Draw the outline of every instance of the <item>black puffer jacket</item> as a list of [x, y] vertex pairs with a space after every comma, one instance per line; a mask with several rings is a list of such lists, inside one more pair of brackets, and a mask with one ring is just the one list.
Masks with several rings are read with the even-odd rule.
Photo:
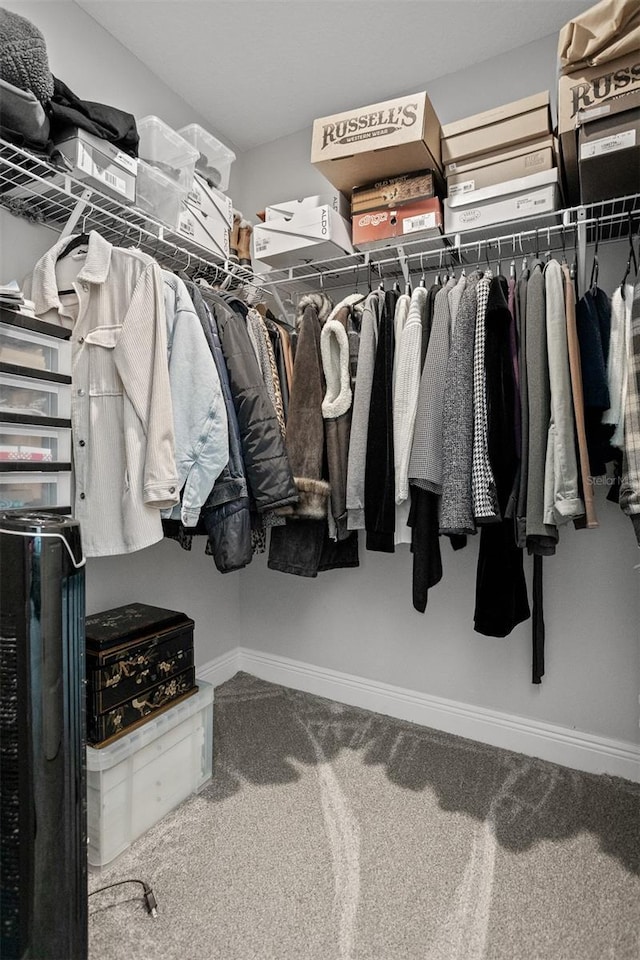
[[203, 289], [203, 296], [214, 313], [229, 375], [230, 386], [239, 426], [245, 470], [251, 496], [259, 512], [298, 502], [298, 494], [273, 405], [268, 395], [243, 317], [236, 313], [226, 301], [217, 295]]

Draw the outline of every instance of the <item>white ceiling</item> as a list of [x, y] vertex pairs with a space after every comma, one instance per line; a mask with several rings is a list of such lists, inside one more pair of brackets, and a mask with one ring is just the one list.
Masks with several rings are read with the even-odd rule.
[[591, 6], [594, 0], [146, 0], [76, 0], [79, 5], [209, 122], [211, 130], [240, 152], [308, 127], [313, 118], [425, 88], [429, 81], [557, 32], [571, 17]]

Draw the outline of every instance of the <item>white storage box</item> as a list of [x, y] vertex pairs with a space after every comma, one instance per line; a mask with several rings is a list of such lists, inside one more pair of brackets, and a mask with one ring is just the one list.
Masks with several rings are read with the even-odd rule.
[[99, 190], [122, 201], [133, 203], [135, 198], [135, 190], [138, 160], [124, 153], [105, 140], [92, 135], [81, 128], [69, 128], [64, 135], [64, 139], [55, 143], [56, 149], [66, 156], [73, 166], [73, 175], [95, 187]]
[[198, 692], [108, 746], [101, 748], [87, 747], [87, 816], [89, 865], [100, 867], [109, 863], [176, 806], [203, 787], [211, 779], [213, 735], [213, 686], [197, 679]]
[[236, 154], [199, 125], [194, 123], [181, 128], [177, 132], [191, 145], [195, 148], [198, 154], [196, 161], [196, 170], [215, 187], [223, 192], [228, 189], [231, 165], [236, 159]]
[[254, 258], [274, 267], [285, 267], [342, 256], [345, 252], [351, 255], [354, 251], [351, 241], [351, 228], [349, 223], [327, 204], [319, 207], [306, 208], [289, 220], [275, 220], [253, 226]]
[[0, 461], [17, 462], [71, 462], [71, 428], [3, 422], [0, 416]]
[[231, 199], [224, 193], [210, 186], [208, 182], [196, 172], [193, 179], [191, 187], [184, 200], [190, 207], [200, 210], [208, 216], [219, 219], [229, 230], [233, 224], [233, 204]]
[[228, 260], [230, 255], [230, 237], [229, 228], [219, 216], [211, 216], [199, 209], [183, 201], [177, 227], [177, 233], [182, 236], [198, 244], [211, 253], [223, 259]]
[[138, 149], [139, 157], [165, 175], [171, 182], [180, 186], [185, 191], [189, 189], [195, 170], [198, 151], [178, 133], [156, 116], [147, 116], [136, 122], [140, 140]]
[[444, 204], [445, 232], [450, 233], [478, 228], [556, 211], [560, 205], [557, 168], [500, 184], [473, 191], [447, 199]]
[[0, 472], [0, 509], [24, 509], [71, 508], [71, 472], [43, 472], [39, 471], [19, 472]]
[[136, 206], [141, 210], [170, 227], [172, 230], [176, 228], [183, 200], [186, 194], [186, 188], [167, 177], [157, 169], [143, 161], [139, 161], [138, 174], [136, 184]]
[[265, 221], [288, 219], [308, 208], [328, 205], [346, 219], [350, 218], [350, 203], [340, 192], [334, 191], [321, 195], [311, 196], [299, 199], [283, 201], [265, 208]]
[[217, 256], [228, 260], [230, 253], [229, 232], [233, 222], [233, 205], [231, 199], [223, 193], [212, 187], [196, 172], [191, 189], [182, 203], [177, 228], [177, 233], [198, 244]]
[[17, 366], [63, 374], [71, 376], [71, 341], [37, 333], [24, 327], [0, 322], [0, 362], [9, 363]]

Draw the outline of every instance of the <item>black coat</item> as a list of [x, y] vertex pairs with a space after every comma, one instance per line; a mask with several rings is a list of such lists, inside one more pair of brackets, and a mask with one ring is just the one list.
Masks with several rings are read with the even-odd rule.
[[208, 294], [206, 300], [214, 309], [221, 345], [228, 371], [231, 390], [239, 427], [245, 471], [250, 494], [259, 513], [298, 502], [298, 495], [274, 408], [268, 395], [244, 319], [221, 298]]

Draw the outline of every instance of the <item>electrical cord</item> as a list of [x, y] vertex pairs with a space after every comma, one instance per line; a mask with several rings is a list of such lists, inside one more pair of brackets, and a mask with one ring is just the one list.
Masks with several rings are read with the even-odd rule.
[[148, 913], [155, 919], [157, 918], [157, 902], [151, 886], [144, 881], [136, 878], [133, 878], [112, 883], [99, 888], [89, 893], [89, 897], [93, 896], [96, 894], [120, 885], [131, 883], [137, 883], [143, 886], [145, 904]]

